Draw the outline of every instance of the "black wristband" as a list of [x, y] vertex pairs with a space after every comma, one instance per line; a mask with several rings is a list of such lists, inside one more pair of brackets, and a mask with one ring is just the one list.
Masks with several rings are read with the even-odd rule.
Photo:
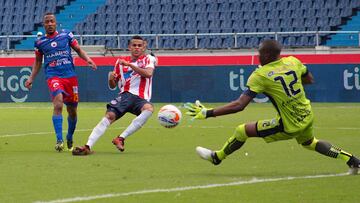
[[211, 110], [207, 110], [206, 113], [206, 118], [212, 117], [216, 117], [214, 115], [214, 111], [212, 108]]

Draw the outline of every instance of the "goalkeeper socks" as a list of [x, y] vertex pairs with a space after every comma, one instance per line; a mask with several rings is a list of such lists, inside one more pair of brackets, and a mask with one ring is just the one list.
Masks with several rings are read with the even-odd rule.
[[325, 141], [318, 141], [315, 148], [316, 151], [324, 155], [334, 158], [339, 158], [347, 162], [351, 157], [352, 155], [337, 147]]
[[226, 157], [235, 151], [242, 147], [246, 140], [247, 140], [248, 136], [246, 134], [245, 127], [244, 123], [236, 128], [235, 132], [227, 141], [224, 145], [221, 150], [215, 152], [218, 158], [221, 160], [225, 159]]
[[141, 112], [141, 114], [136, 117], [126, 129], [125, 132], [124, 130], [120, 136], [121, 137], [123, 137], [125, 139], [132, 134], [142, 127], [151, 116], [153, 111], [145, 110]]
[[308, 149], [317, 151], [319, 153], [329, 157], [335, 158], [339, 158], [347, 162], [349, 161], [352, 156], [353, 155], [325, 141], [319, 140], [318, 141], [315, 137], [309, 145], [303, 145], [304, 147]]
[[56, 136], [58, 142], [63, 142], [62, 131], [62, 126], [63, 118], [61, 114], [59, 115], [53, 115], [52, 118], [54, 128]]
[[86, 145], [90, 148], [92, 148], [92, 147], [96, 142], [104, 133], [110, 124], [110, 121], [105, 117], [103, 117], [103, 118], [97, 125], [93, 130], [88, 139], [88, 141]]
[[70, 117], [67, 118], [68, 122], [68, 132], [66, 137], [67, 141], [73, 141], [73, 135], [76, 127], [77, 121], [77, 117], [74, 118], [74, 119]]

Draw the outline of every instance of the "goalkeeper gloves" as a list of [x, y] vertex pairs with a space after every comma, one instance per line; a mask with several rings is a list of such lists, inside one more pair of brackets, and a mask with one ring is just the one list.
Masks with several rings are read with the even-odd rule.
[[194, 119], [205, 119], [210, 117], [214, 117], [213, 113], [213, 109], [211, 108], [207, 108], [203, 105], [201, 104], [199, 100], [196, 100], [196, 102], [194, 104], [189, 102], [184, 105], [187, 110], [188, 108], [188, 112], [186, 112], [187, 115], [192, 116], [193, 116]]

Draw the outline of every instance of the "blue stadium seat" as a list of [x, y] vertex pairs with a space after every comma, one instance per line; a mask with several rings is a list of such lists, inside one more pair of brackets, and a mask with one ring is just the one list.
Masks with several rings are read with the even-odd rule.
[[219, 11], [222, 12], [229, 12], [230, 10], [230, 3], [228, 2], [222, 2], [224, 3], [220, 3], [219, 7]]
[[208, 3], [210, 4], [206, 4], [206, 11], [209, 12], [218, 12], [219, 11], [218, 6], [218, 4], [212, 3]]
[[196, 18], [194, 18], [198, 21], [207, 21], [208, 17], [207, 18], [207, 13], [205, 12], [200, 12], [196, 13]]
[[291, 11], [298, 10], [301, 6], [301, 1], [297, 0], [294, 0], [289, 2], [289, 6], [288, 9], [293, 10]]
[[184, 8], [184, 4], [180, 3], [177, 3], [173, 5], [172, 12], [176, 13], [174, 14], [181, 13], [185, 12]]
[[193, 37], [189, 38], [187, 38], [186, 41], [186, 48], [190, 49], [195, 48], [195, 41]]
[[197, 12], [205, 12], [206, 10], [206, 4], [201, 3], [199, 4], [195, 4], [195, 8], [194, 11]]
[[255, 36], [250, 37], [247, 41], [247, 44], [245, 46], [249, 48], [256, 47], [258, 47], [259, 43], [259, 38]]
[[174, 24], [174, 29], [175, 33], [181, 34], [182, 32], [183, 34], [186, 27], [185, 26], [185, 21], [175, 21]]
[[142, 32], [142, 34], [147, 34], [151, 33], [151, 23], [147, 21], [142, 21], [144, 22], [140, 22], [139, 29], [140, 32]]
[[254, 19], [247, 19], [246, 21], [245, 19], [244, 27], [245, 29], [254, 28], [256, 27], [256, 20]]
[[350, 0], [350, 5], [352, 8], [356, 8], [359, 9], [360, 7], [360, 1], [358, 0]]
[[340, 16], [343, 17], [347, 17], [352, 15], [352, 9], [348, 7], [344, 7], [346, 8], [341, 8], [340, 11]]
[[189, 4], [185, 4], [184, 9], [184, 11], [189, 13], [190, 11], [190, 13], [195, 11], [195, 4], [193, 3], [187, 3]]
[[246, 47], [247, 43], [247, 38], [244, 36], [238, 36], [237, 39], [237, 48], [242, 48]]
[[234, 48], [234, 36], [225, 36], [221, 37], [222, 39], [222, 48]]
[[175, 40], [174, 48], [179, 49], [187, 48], [186, 47], [186, 38], [181, 36], [177, 37], [173, 40]]
[[210, 46], [210, 37], [208, 36], [199, 36], [198, 39], [198, 48], [202, 49], [209, 48]]
[[170, 49], [175, 47], [175, 42], [174, 37], [161, 37], [160, 49], [161, 48], [166, 49]]
[[185, 17], [185, 13], [174, 13], [174, 14], [173, 18], [175, 22], [178, 21], [184, 21]]
[[232, 15], [232, 13], [230, 12], [221, 11], [220, 14], [220, 15], [219, 19], [222, 20], [230, 20]]
[[222, 40], [221, 36], [212, 36], [214, 37], [210, 37], [210, 43], [208, 48], [217, 49], [222, 48], [223, 46]]
[[159, 4], [154, 4], [150, 5], [150, 7], [149, 12], [153, 14], [156, 13], [161, 14], [161, 5]]
[[296, 40], [297, 40], [295, 36], [289, 36], [287, 37], [286, 37], [283, 43], [284, 46], [291, 47], [296, 46]]
[[335, 16], [335, 18], [340, 16], [340, 8], [333, 8], [329, 9], [329, 11], [327, 15], [329, 17], [334, 18]]
[[172, 8], [172, 4], [165, 4], [161, 5], [161, 12], [164, 13], [168, 13], [173, 12]]
[[325, 6], [325, 1], [323, 0], [315, 0], [317, 1], [312, 1], [314, 2], [313, 7], [313, 8], [318, 9], [326, 7]]
[[220, 19], [220, 12], [214, 12], [210, 13], [206, 16], [208, 16], [207, 19], [210, 20], [215, 20], [219, 21]]

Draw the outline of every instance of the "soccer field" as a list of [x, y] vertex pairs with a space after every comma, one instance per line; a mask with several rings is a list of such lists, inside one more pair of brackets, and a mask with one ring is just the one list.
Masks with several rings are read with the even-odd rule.
[[[249, 139], [243, 148], [231, 155], [220, 166], [214, 166], [200, 159], [195, 152], [195, 147], [199, 145], [213, 149], [220, 148], [233, 131], [236, 126], [245, 122], [274, 117], [276, 113], [270, 104], [252, 104], [243, 112], [227, 116], [191, 122], [189, 117], [184, 115], [181, 124], [172, 130], [159, 126], [155, 113], [142, 129], [127, 139], [124, 153], [119, 153], [110, 141], [117, 135], [131, 122], [134, 116], [129, 114], [112, 125], [94, 147], [95, 154], [84, 157], [75, 157], [69, 152], [58, 153], [54, 150], [55, 140], [51, 120], [52, 108], [51, 103], [0, 103], [0, 202], [76, 202], [80, 201], [93, 202], [358, 202], [360, 197], [360, 176], [349, 176], [345, 174], [349, 168], [342, 161], [329, 158], [307, 150], [298, 145], [295, 140], [285, 141], [267, 144], [261, 139]], [[318, 139], [324, 139], [348, 151], [360, 156], [360, 105], [356, 103], [314, 103], [313, 107], [315, 112], [315, 134]], [[79, 103], [78, 124], [74, 140], [76, 146], [85, 144], [92, 129], [100, 120], [105, 111], [105, 103]], [[220, 104], [205, 104], [210, 107]], [[162, 104], [156, 104], [157, 111]], [[64, 131], [68, 124], [64, 121]]]

